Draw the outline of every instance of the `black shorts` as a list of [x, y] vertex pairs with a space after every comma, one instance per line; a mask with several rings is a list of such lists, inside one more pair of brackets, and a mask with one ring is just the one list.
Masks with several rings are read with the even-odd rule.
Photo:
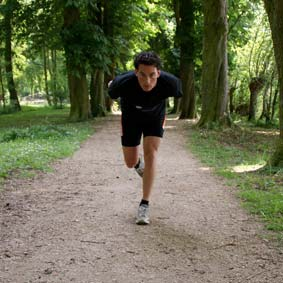
[[122, 130], [121, 139], [122, 145], [125, 146], [134, 147], [139, 145], [141, 141], [141, 137], [152, 136], [163, 138], [165, 117], [164, 116], [160, 117], [156, 117], [149, 119], [144, 118], [140, 117], [126, 117], [122, 114], [121, 123]]

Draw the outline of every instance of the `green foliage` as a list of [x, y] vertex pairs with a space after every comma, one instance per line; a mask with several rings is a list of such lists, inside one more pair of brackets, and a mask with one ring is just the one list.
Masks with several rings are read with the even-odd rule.
[[[113, 49], [113, 60], [117, 65], [118, 72], [123, 71], [126, 69], [133, 68], [132, 61], [134, 55], [142, 50], [153, 49], [159, 53], [166, 62], [168, 58], [172, 59], [169, 54], [172, 53], [174, 31], [175, 25], [173, 17], [173, 12], [170, 6], [170, 1], [155, 1], [137, 0], [133, 1], [127, 0], [112, 0], [108, 2], [110, 24], [112, 28], [111, 33], [109, 34]], [[161, 44], [166, 41], [166, 45]]]
[[60, 32], [63, 24], [62, 7], [60, 7], [59, 2], [55, 1], [47, 0], [49, 1], [41, 0], [32, 0], [22, 4], [22, 10], [19, 16], [17, 27], [18, 28], [17, 37], [21, 42], [27, 42], [29, 47], [32, 52], [36, 52], [40, 51], [42, 47], [47, 47], [53, 49], [57, 49], [62, 50], [62, 43], [60, 37]]
[[151, 5], [150, 12], [147, 16], [149, 22], [153, 28], [155, 25], [155, 30], [149, 34], [149, 41], [148, 39], [149, 48], [148, 49], [152, 50], [159, 54], [162, 60], [163, 64], [163, 68], [167, 71], [179, 76], [179, 58], [180, 56], [178, 48], [176, 48], [175, 39], [176, 22], [173, 9], [169, 1], [155, 1], [155, 3]]
[[0, 115], [7, 114], [11, 114], [15, 112], [13, 107], [7, 106], [4, 108], [5, 107], [0, 107]]
[[[49, 165], [51, 161], [71, 155], [75, 150], [79, 148], [81, 141], [85, 140], [93, 131], [89, 123], [83, 123], [71, 124], [67, 123], [67, 112], [63, 110], [54, 110], [50, 108], [27, 108], [23, 113], [1, 116], [7, 119], [5, 121], [1, 120], [0, 126], [1, 130], [0, 137], [0, 178], [4, 178], [13, 173], [23, 174], [32, 170], [50, 170]], [[31, 125], [27, 127], [28, 121]]]
[[65, 0], [64, 3], [65, 1], [65, 6], [68, 7], [82, 8], [82, 7], [86, 8], [91, 6], [91, 7], [95, 8], [97, 3], [97, 1], [93, 0]]
[[256, 16], [256, 11], [258, 11], [261, 4], [254, 1], [240, 0], [228, 0], [228, 12], [229, 30], [228, 34], [229, 38], [229, 46], [231, 51], [233, 52], [234, 48], [240, 47], [245, 45], [249, 41], [250, 37], [250, 29], [253, 27]]
[[27, 139], [31, 140], [40, 139], [58, 139], [70, 136], [71, 134], [63, 127], [51, 125], [36, 125], [38, 126], [33, 126], [26, 128], [16, 128], [10, 129], [1, 133], [0, 138], [0, 143], [13, 141], [21, 139]]
[[[95, 69], [103, 69], [108, 73], [107, 80], [115, 74], [133, 67], [132, 63], [133, 55], [142, 50], [154, 50], [161, 55], [165, 69], [179, 76], [180, 45], [178, 39], [175, 35], [176, 27], [174, 4], [181, 1], [163, 0], [109, 0], [105, 1], [89, 0], [62, 0], [58, 1], [46, 0], [37, 0], [23, 1], [10, 0], [2, 2], [0, 6], [0, 67], [4, 75], [4, 35], [3, 20], [5, 13], [13, 12], [13, 71], [16, 85], [20, 99], [24, 94], [45, 93], [49, 89], [51, 101], [56, 101], [57, 94], [66, 96], [68, 89], [66, 70], [66, 57], [71, 64], [84, 67], [87, 74]], [[265, 99], [270, 105], [278, 84], [278, 78], [274, 62], [272, 45], [268, 21], [261, 1], [235, 0], [228, 0], [228, 9], [229, 33], [228, 31], [229, 80], [230, 86], [236, 87], [234, 98], [235, 107], [249, 102], [249, 91], [248, 86], [252, 77], [262, 76], [268, 84], [264, 90], [266, 94]], [[203, 1], [193, 1], [194, 7], [195, 29], [192, 35], [194, 39], [195, 84], [196, 93], [200, 92], [202, 65]], [[63, 13], [65, 7], [74, 7], [80, 10], [80, 19], [76, 24], [68, 29], [63, 29], [64, 20]], [[46, 54], [47, 74], [47, 84], [45, 83], [43, 54]], [[4, 77], [3, 84], [6, 95], [8, 97], [7, 84]], [[56, 60], [52, 57], [51, 52], [56, 51]], [[186, 39], [188, 35], [181, 34]], [[274, 111], [276, 119], [278, 113]], [[261, 108], [259, 107], [259, 117]]]
[[15, 126], [20, 128], [29, 127], [33, 125], [65, 124], [68, 122], [68, 118], [69, 108], [60, 109], [60, 110], [48, 107], [23, 106], [22, 111], [18, 113], [12, 114], [1, 115], [0, 122], [0, 127], [1, 133], [3, 128], [14, 128]]
[[274, 168], [270, 167], [268, 162], [274, 146], [274, 136], [279, 134], [274, 130], [270, 130], [254, 128], [233, 128], [235, 129], [215, 130], [202, 130], [190, 129], [189, 144], [190, 149], [202, 160], [202, 162], [212, 168], [218, 174], [226, 178], [228, 184], [239, 188], [239, 195], [243, 201], [243, 205], [253, 213], [257, 214], [265, 221], [267, 229], [273, 230], [279, 232], [283, 231], [283, 173], [282, 169]]
[[[259, 215], [266, 220], [267, 224], [266, 225], [267, 229], [275, 231], [283, 231], [283, 200], [282, 202], [283, 191], [282, 187], [278, 188], [275, 183], [266, 183], [266, 180], [262, 180], [258, 184], [254, 185], [254, 188], [250, 188], [249, 184], [243, 184], [240, 186], [246, 186], [245, 188], [241, 187], [241, 192], [240, 194], [244, 201], [244, 206], [251, 212]], [[249, 181], [256, 182], [257, 178], [253, 178]]]
[[80, 20], [72, 25], [72, 26], [63, 30], [61, 34], [63, 39], [67, 59], [72, 68], [75, 68], [75, 66], [86, 67], [86, 63], [90, 69], [102, 69], [107, 70], [107, 65], [109, 65], [110, 61], [108, 57], [108, 42], [102, 30], [99, 26], [91, 24], [85, 20]]
[[[62, 45], [60, 35], [63, 20], [62, 13], [57, 1], [45, 1], [41, 0], [33, 1], [17, 1], [18, 5], [14, 12], [13, 19], [13, 61], [14, 65], [13, 71], [16, 85], [20, 99], [25, 94], [32, 94], [39, 92], [45, 92], [43, 61], [42, 53], [44, 48], [49, 51], [49, 48], [53, 50], [57, 49], [57, 62], [56, 85], [58, 91], [66, 90], [66, 81], [65, 63], [62, 54]], [[53, 81], [51, 84], [51, 70], [53, 63], [47, 53], [47, 64], [49, 67], [47, 79], [50, 91], [50, 85], [55, 85]], [[7, 83], [3, 79], [3, 86], [6, 92], [7, 87]], [[3, 67], [4, 63], [2, 60], [0, 51], [0, 63]]]
[[[263, 7], [262, 2], [250, 1], [243, 0], [241, 1], [232, 1], [229, 7], [229, 21], [230, 27], [228, 44], [229, 48], [229, 67], [230, 85], [236, 88], [234, 95], [234, 105], [237, 106], [249, 103], [250, 95], [249, 84], [253, 78], [263, 78], [267, 88], [267, 97], [272, 96], [276, 88], [277, 82], [275, 71], [275, 65], [272, 46], [271, 34], [267, 17]], [[262, 110], [260, 106], [258, 110]], [[272, 93], [268, 92], [270, 89]]]

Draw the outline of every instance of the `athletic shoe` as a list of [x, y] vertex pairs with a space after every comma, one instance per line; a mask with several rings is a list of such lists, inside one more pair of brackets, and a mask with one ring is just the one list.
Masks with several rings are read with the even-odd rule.
[[136, 220], [136, 224], [141, 225], [146, 225], [150, 223], [149, 218], [149, 207], [150, 206], [143, 204], [139, 206], [138, 211], [137, 217]]
[[144, 162], [140, 156], [139, 162], [139, 166], [136, 168], [135, 169], [139, 176], [142, 177], [143, 177], [144, 167]]

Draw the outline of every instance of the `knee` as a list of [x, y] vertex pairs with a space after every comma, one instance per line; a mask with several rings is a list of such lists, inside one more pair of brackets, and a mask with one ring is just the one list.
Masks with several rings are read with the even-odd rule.
[[137, 163], [139, 158], [139, 153], [138, 148], [139, 150], [138, 146], [136, 147], [123, 147], [123, 152], [125, 165], [129, 168], [133, 168]]
[[144, 158], [146, 163], [151, 163], [155, 161], [157, 154], [157, 149], [153, 149], [151, 150], [150, 150], [144, 153]]
[[125, 163], [128, 169], [129, 168], [135, 168], [133, 167], [137, 164], [127, 162]]
[[138, 161], [133, 159], [131, 160], [126, 160], [125, 158], [125, 163], [128, 169], [129, 168], [134, 168]]

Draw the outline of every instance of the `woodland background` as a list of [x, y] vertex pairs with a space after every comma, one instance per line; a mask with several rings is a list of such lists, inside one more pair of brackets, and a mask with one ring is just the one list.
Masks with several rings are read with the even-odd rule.
[[[238, 186], [244, 190], [242, 196], [251, 209], [271, 222], [269, 229], [283, 231], [282, 172], [283, 156], [283, 2], [279, 0], [252, 1], [244, 0], [102, 0], [57, 1], [8, 0], [0, 2], [0, 179], [10, 176], [16, 170], [46, 169], [46, 164], [55, 158], [66, 156], [78, 147], [79, 142], [88, 137], [93, 131], [88, 121], [108, 115], [116, 106], [107, 96], [107, 83], [117, 75], [134, 67], [132, 63], [135, 54], [143, 50], [155, 50], [163, 60], [163, 69], [181, 78], [184, 95], [181, 101], [168, 100], [168, 112], [182, 119], [194, 120], [195, 127], [189, 129], [192, 133], [191, 148], [205, 162], [227, 177], [236, 179]], [[234, 175], [230, 169], [240, 164], [246, 174]], [[37, 111], [29, 106], [37, 102], [47, 106]], [[258, 170], [249, 174], [249, 165]]]

